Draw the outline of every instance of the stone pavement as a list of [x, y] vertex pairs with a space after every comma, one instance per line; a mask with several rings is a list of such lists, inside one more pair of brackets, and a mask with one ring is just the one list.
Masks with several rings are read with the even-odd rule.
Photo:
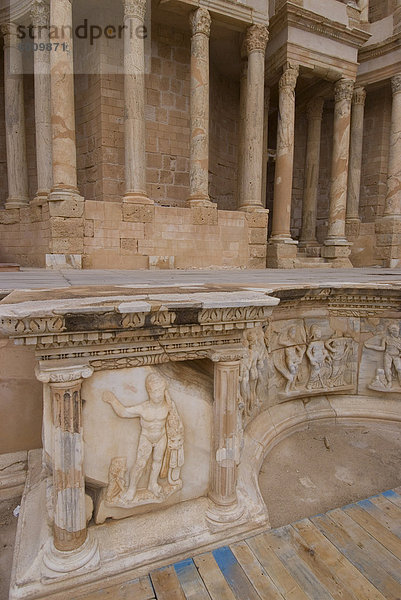
[[245, 286], [254, 286], [267, 288], [288, 287], [308, 284], [312, 285], [337, 284], [343, 285], [401, 283], [401, 269], [384, 269], [375, 267], [356, 269], [295, 269], [291, 270], [279, 269], [244, 270], [160, 270], [156, 271], [142, 270], [65, 270], [61, 271], [53, 270], [23, 268], [18, 272], [8, 272], [0, 273], [0, 296], [15, 289], [36, 289], [43, 288], [47, 289], [62, 288], [74, 286], [128, 286], [165, 287], [209, 285], [230, 286], [234, 285]]

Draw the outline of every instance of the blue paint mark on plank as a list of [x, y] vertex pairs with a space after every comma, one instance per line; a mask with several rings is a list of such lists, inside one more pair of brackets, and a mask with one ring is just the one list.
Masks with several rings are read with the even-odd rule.
[[384, 492], [383, 491], [382, 495], [387, 498], [391, 499], [392, 498], [400, 498], [400, 496], [393, 490], [388, 490]]
[[176, 563], [173, 565], [176, 572], [178, 576], [184, 571], [188, 568], [190, 568], [195, 565], [190, 557], [189, 559], [185, 559]]
[[191, 600], [210, 600], [210, 596], [192, 558], [188, 558], [178, 562], [173, 565], [186, 599]]
[[212, 551], [212, 553], [216, 561], [226, 580], [237, 597], [242, 600], [260, 600], [260, 596], [253, 587], [244, 571], [231, 550], [228, 546], [224, 546]]

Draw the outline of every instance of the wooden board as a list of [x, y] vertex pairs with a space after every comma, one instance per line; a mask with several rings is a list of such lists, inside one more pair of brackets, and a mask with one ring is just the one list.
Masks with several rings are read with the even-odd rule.
[[131, 598], [135, 598], [135, 600], [153, 600], [155, 596], [149, 577], [141, 577], [141, 578], [126, 582], [122, 584], [110, 586], [95, 592], [79, 595], [74, 597], [73, 600], [83, 599], [84, 600], [130, 600]]
[[298, 583], [270, 547], [264, 538], [264, 533], [247, 540], [248, 545], [280, 592], [286, 600], [310, 600], [306, 593], [303, 591]]
[[401, 537], [401, 523], [395, 519], [387, 513], [382, 510], [377, 506], [370, 500], [363, 500], [356, 503], [359, 506], [372, 515], [375, 519], [381, 523], [388, 529], [396, 535]]
[[281, 600], [284, 598], [253, 553], [245, 541], [231, 544], [230, 548], [257, 592], [262, 600]]
[[310, 519], [322, 532], [355, 567], [378, 589], [387, 600], [399, 600], [401, 596], [401, 586], [385, 571], [379, 566], [375, 562], [367, 552], [359, 547], [346, 532], [343, 527], [338, 526], [333, 520], [330, 520], [329, 513], [326, 515], [319, 515]]
[[309, 519], [304, 519], [293, 524], [292, 526], [306, 542], [310, 548], [314, 548], [315, 554], [329, 570], [335, 578], [339, 579], [343, 582], [343, 586], [353, 594], [357, 600], [385, 600], [383, 595], [361, 574], [358, 570], [315, 526]]
[[[382, 495], [394, 504], [401, 508], [401, 495], [400, 495], [394, 490], [388, 490], [382, 493]], [[400, 491], [401, 493], [401, 488]]]
[[261, 600], [260, 597], [253, 587], [228, 545], [213, 551], [213, 555], [226, 580], [229, 584], [235, 596], [241, 600]]
[[169, 566], [152, 572], [151, 572], [150, 576], [157, 599], [158, 600], [185, 600], [185, 597], [181, 587], [175, 570], [173, 566]]
[[209, 552], [198, 556], [193, 559], [201, 577], [205, 584], [212, 600], [237, 600], [223, 575], [212, 553]]
[[174, 564], [174, 568], [182, 589], [187, 600], [210, 600], [210, 596], [200, 576], [192, 559], [190, 558]]

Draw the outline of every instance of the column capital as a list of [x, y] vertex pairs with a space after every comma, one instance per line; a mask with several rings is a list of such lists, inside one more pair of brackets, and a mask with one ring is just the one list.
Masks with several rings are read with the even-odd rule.
[[401, 73], [399, 73], [397, 74], [391, 78], [391, 83], [392, 93], [393, 95], [401, 92]]
[[366, 91], [364, 87], [363, 87], [357, 86], [359, 87], [355, 87], [353, 94], [352, 100], [352, 104], [355, 105], [364, 105], [365, 103], [366, 95]]
[[16, 46], [18, 42], [17, 31], [17, 25], [12, 22], [7, 22], [9, 23], [4, 23], [0, 25], [0, 31], [2, 36], [4, 40], [4, 47]]
[[324, 102], [324, 98], [320, 97], [313, 97], [308, 103], [306, 109], [307, 119], [310, 120], [315, 119], [322, 120], [322, 115]]
[[147, 0], [123, 0], [124, 8], [124, 18], [137, 18], [142, 21], [144, 21], [146, 12]]
[[59, 367], [52, 366], [48, 367], [42, 364], [38, 364], [35, 370], [36, 378], [43, 383], [58, 384], [70, 384], [79, 380], [88, 378], [92, 375], [94, 370], [90, 365], [84, 364], [83, 365], [65, 366], [60, 365]]
[[285, 69], [279, 81], [279, 90], [288, 89], [294, 91], [296, 86], [297, 80], [299, 73], [299, 65], [288, 65]]
[[198, 34], [202, 34], [208, 37], [210, 37], [211, 18], [208, 10], [202, 7], [200, 7], [191, 13], [189, 18], [190, 22], [191, 32], [192, 36]]
[[338, 80], [335, 84], [334, 91], [335, 102], [339, 102], [343, 100], [351, 101], [353, 96], [354, 88], [354, 81], [349, 79], [342, 78]]
[[30, 12], [32, 23], [34, 27], [44, 27], [49, 26], [50, 20], [50, 7], [48, 3], [44, 0], [34, 0], [32, 3]]
[[248, 27], [245, 38], [244, 43], [244, 48], [247, 55], [253, 52], [265, 53], [267, 43], [269, 35], [267, 26], [263, 25], [256, 24]]

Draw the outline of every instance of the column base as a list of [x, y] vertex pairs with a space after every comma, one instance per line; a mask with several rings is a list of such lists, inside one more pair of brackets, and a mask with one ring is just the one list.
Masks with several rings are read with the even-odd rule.
[[77, 550], [64, 552], [56, 549], [52, 540], [49, 541], [47, 546], [44, 551], [42, 573], [43, 577], [49, 579], [57, 579], [74, 574], [80, 574], [98, 569], [100, 565], [100, 557], [98, 543], [97, 539], [88, 534], [86, 540]]
[[209, 529], [214, 532], [225, 528], [230, 527], [234, 524], [238, 524], [241, 520], [246, 518], [245, 507], [241, 505], [238, 501], [230, 505], [226, 506], [217, 504], [212, 500], [210, 498], [210, 504], [209, 508], [206, 512], [206, 519]]
[[298, 250], [303, 252], [307, 257], [313, 257], [313, 258], [321, 256], [321, 245], [315, 240], [301, 240], [298, 244]]
[[288, 237], [275, 237], [269, 239], [267, 246], [267, 268], [276, 268], [287, 269], [294, 268], [296, 259], [298, 242]]
[[38, 190], [35, 196], [30, 203], [31, 205], [40, 206], [44, 205], [49, 199], [50, 191], [48, 190]]
[[8, 198], [5, 203], [5, 208], [8, 209], [25, 208], [30, 205], [29, 204], [29, 198]]
[[324, 243], [322, 250], [322, 257], [328, 260], [330, 264], [329, 266], [335, 268], [354, 268], [349, 258], [351, 252], [351, 248], [352, 244], [345, 239], [327, 239]]
[[126, 203], [145, 205], [154, 205], [154, 200], [150, 199], [146, 194], [140, 192], [138, 193], [132, 192], [128, 192], [124, 194], [123, 198], [123, 202]]
[[239, 205], [238, 210], [245, 212], [252, 213], [258, 212], [269, 213], [269, 210], [265, 208], [261, 205], [256, 204], [254, 205], [246, 205], [240, 206]]
[[216, 204], [212, 202], [208, 196], [192, 196], [188, 198], [186, 202], [186, 206], [191, 208], [194, 207], [211, 207], [216, 206]]

